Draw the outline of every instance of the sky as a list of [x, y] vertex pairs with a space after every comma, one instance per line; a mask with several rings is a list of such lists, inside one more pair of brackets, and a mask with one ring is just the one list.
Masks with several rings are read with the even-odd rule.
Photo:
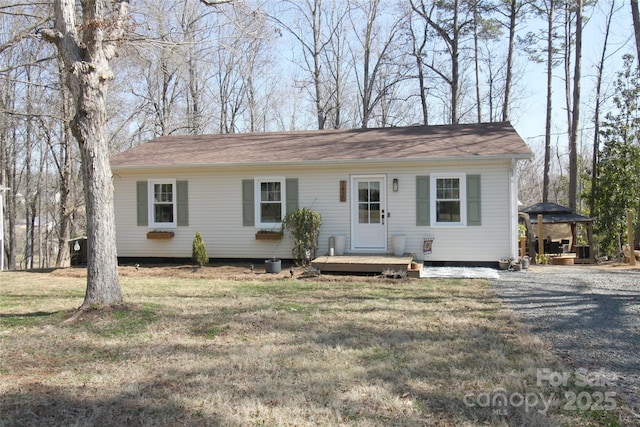
[[[597, 6], [587, 9], [588, 20], [583, 31], [582, 81], [581, 86], [581, 140], [586, 148], [591, 146], [593, 135], [593, 117], [596, 77], [596, 64], [600, 61], [607, 13], [612, 0], [601, 1]], [[519, 89], [524, 92], [518, 106], [514, 109], [511, 120], [514, 127], [525, 141], [534, 149], [541, 147], [544, 143], [546, 108], [546, 65], [529, 62], [526, 66], [523, 83]], [[614, 15], [607, 54], [610, 55], [605, 64], [605, 77], [603, 81], [603, 90], [611, 94], [616, 75], [622, 68], [622, 56], [626, 53], [634, 53], [635, 49], [630, 7], [627, 1], [616, 0], [618, 11]], [[563, 72], [561, 67], [555, 69], [553, 84], [554, 89], [553, 110], [552, 141], [557, 141], [559, 149], [567, 150], [567, 122]], [[530, 22], [526, 25], [533, 28], [541, 23]]]

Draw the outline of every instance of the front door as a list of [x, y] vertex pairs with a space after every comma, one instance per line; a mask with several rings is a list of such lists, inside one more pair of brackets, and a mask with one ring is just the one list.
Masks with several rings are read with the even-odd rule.
[[352, 251], [377, 252], [385, 252], [387, 244], [385, 212], [386, 210], [386, 179], [384, 175], [378, 176], [358, 176], [352, 177], [352, 199]]

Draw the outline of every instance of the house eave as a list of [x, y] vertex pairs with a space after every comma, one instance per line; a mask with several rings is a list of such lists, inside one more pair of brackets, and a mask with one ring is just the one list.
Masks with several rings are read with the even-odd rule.
[[348, 165], [397, 165], [416, 164], [421, 163], [425, 164], [442, 163], [444, 162], [449, 163], [483, 162], [492, 161], [531, 160], [533, 155], [525, 153], [520, 153], [516, 154], [496, 155], [454, 156], [401, 158], [371, 159], [312, 160], [280, 161], [263, 162], [229, 163], [189, 163], [177, 164], [117, 165], [111, 167], [112, 172], [123, 171], [138, 171], [164, 169], [183, 169], [187, 168], [191, 169], [198, 168], [214, 169], [243, 168], [296, 167], [304, 166], [307, 167], [318, 167]]

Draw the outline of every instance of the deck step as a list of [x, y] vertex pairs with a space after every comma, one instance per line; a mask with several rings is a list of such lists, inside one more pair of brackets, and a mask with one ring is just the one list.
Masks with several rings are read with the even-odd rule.
[[371, 254], [373, 255], [350, 255], [336, 256], [320, 256], [311, 261], [312, 266], [323, 272], [369, 273], [381, 273], [386, 269], [390, 269], [398, 271], [407, 271], [412, 260], [411, 255], [401, 256]]

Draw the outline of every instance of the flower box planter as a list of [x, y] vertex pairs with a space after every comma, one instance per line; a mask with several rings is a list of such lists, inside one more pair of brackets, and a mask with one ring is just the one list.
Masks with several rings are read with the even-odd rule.
[[174, 237], [174, 232], [170, 231], [152, 231], [147, 233], [147, 239], [170, 239]]
[[282, 238], [282, 234], [278, 232], [257, 232], [255, 235], [255, 239], [258, 240], [274, 241], [283, 239]]

